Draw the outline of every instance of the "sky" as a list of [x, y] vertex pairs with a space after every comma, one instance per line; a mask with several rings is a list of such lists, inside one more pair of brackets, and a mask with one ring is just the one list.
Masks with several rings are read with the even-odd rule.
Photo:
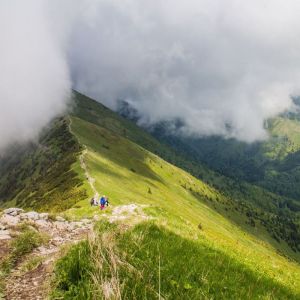
[[300, 2], [296, 0], [255, 0], [251, 1], [225, 0], [152, 0], [26, 0], [1, 0], [0, 5], [0, 150], [13, 142], [35, 138], [43, 126], [68, 107], [72, 87], [116, 110], [120, 100], [126, 101], [139, 112], [140, 124], [147, 126], [162, 121], [180, 119], [185, 124], [180, 133], [195, 136], [212, 135], [217, 134], [249, 142], [268, 138], [263, 126], [265, 120], [293, 107], [291, 96], [299, 94], [300, 65]]

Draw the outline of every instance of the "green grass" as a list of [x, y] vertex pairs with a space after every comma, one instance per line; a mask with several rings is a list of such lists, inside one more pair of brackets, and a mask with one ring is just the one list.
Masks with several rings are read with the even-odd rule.
[[10, 250], [8, 256], [4, 258], [1, 262], [0, 267], [0, 280], [9, 274], [12, 268], [19, 262], [24, 258], [24, 256], [32, 252], [36, 248], [48, 242], [49, 238], [48, 235], [39, 232], [33, 229], [26, 226], [19, 235], [16, 236], [11, 242], [9, 246]]
[[[0, 181], [11, 183], [0, 186], [3, 196], [8, 189], [12, 194], [12, 202], [27, 207], [55, 212], [62, 211], [67, 219], [81, 219], [104, 213], [110, 215], [114, 206], [132, 203], [144, 205], [144, 212], [153, 217], [153, 221], [139, 225], [127, 232], [120, 232], [115, 226], [101, 225], [96, 229], [96, 237], [71, 248], [70, 252], [58, 263], [56, 271], [56, 287], [52, 297], [70, 299], [89, 299], [92, 293], [100, 299], [109, 289], [102, 289], [102, 284], [109, 282], [115, 295], [138, 299], [158, 297], [158, 257], [161, 256], [161, 291], [163, 296], [170, 299], [182, 298], [233, 299], [296, 299], [300, 292], [300, 267], [293, 259], [300, 261], [299, 253], [293, 251], [283, 238], [273, 239], [270, 234], [279, 235], [281, 226], [286, 219], [278, 220], [273, 213], [281, 198], [258, 187], [239, 185], [200, 166], [187, 168], [196, 171], [198, 177], [206, 177], [205, 181], [200, 180], [160, 158], [157, 153], [170, 161], [179, 159], [174, 153], [141, 129], [93, 101], [77, 95], [77, 108], [69, 120], [63, 119], [47, 134], [42, 148], [32, 152], [14, 168], [9, 177], [2, 177]], [[88, 203], [93, 193], [78, 159], [82, 153], [88, 172], [95, 180], [95, 186], [99, 194], [108, 195], [111, 206], [103, 212]], [[265, 210], [254, 210], [241, 200], [248, 198], [254, 203], [262, 201]], [[18, 185], [14, 185], [12, 180], [17, 173]], [[290, 234], [287, 223], [283, 236]], [[45, 157], [49, 168], [43, 169]], [[25, 243], [20, 242], [20, 254]], [[30, 252], [31, 240], [25, 253]], [[19, 191], [15, 195], [14, 186]], [[266, 226], [263, 221], [271, 221]], [[32, 172], [34, 177], [26, 176]]]
[[69, 131], [69, 125], [68, 120], [64, 118], [54, 120], [51, 125], [41, 136], [38, 144], [30, 144], [25, 146], [21, 149], [12, 150], [0, 163], [0, 206], [16, 206], [34, 210], [58, 212], [63, 211], [73, 205], [77, 202], [87, 197], [86, 191], [87, 185], [83, 174], [77, 159], [81, 150], [80, 146], [74, 137]]
[[157, 299], [159, 294], [165, 299], [298, 299], [300, 294], [279, 283], [265, 274], [252, 270], [225, 253], [211, 246], [202, 236], [199, 231], [193, 239], [187, 239], [168, 230], [164, 227], [149, 223], [139, 224], [129, 231], [123, 232], [116, 226], [103, 223], [96, 227], [96, 237], [74, 247], [58, 262], [55, 272], [56, 276], [55, 287], [52, 297], [58, 299]]
[[22, 265], [20, 269], [22, 273], [26, 273], [34, 270], [42, 264], [43, 260], [43, 258], [39, 256], [35, 256], [31, 257], [25, 262]]
[[[225, 207], [222, 203], [226, 198], [216, 190], [187, 173], [164, 161], [158, 157], [123, 137], [117, 135], [108, 130], [77, 118], [72, 118], [72, 130], [80, 142], [87, 147], [87, 153], [85, 159], [89, 173], [95, 178], [95, 185], [99, 193], [108, 195], [113, 206], [131, 203], [136, 203], [149, 205], [144, 211], [154, 216], [159, 224], [163, 225], [165, 229], [192, 243], [199, 233], [198, 224], [202, 226], [201, 241], [196, 243], [200, 247], [201, 242], [203, 247], [208, 245], [232, 260], [236, 264], [242, 265], [258, 278], [264, 276], [277, 284], [284, 286], [295, 294], [300, 292], [300, 288], [298, 284], [300, 280], [300, 269], [298, 264], [291, 261], [278, 253], [277, 248], [293, 257], [291, 250], [282, 241], [280, 245], [273, 242], [259, 224], [254, 228], [245, 224], [246, 219], [238, 212], [230, 210], [227, 218], [218, 212]], [[65, 213], [74, 218], [90, 217], [101, 212], [96, 208], [90, 207], [88, 201], [82, 201]], [[234, 218], [240, 226], [229, 220]], [[177, 272], [175, 267], [172, 272]], [[209, 264], [205, 267], [210, 268]]]

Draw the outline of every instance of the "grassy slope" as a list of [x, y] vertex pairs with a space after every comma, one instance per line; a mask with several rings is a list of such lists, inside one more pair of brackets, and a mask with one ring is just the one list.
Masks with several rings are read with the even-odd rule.
[[[261, 187], [284, 198], [292, 203], [300, 199], [300, 190], [299, 186], [300, 178], [300, 119], [298, 114], [296, 115], [288, 115], [282, 116], [269, 120], [268, 125], [268, 129], [270, 136], [268, 140], [251, 144], [244, 143], [233, 139], [224, 139], [220, 137], [194, 138], [175, 137], [166, 135], [163, 128], [158, 128], [155, 133], [161, 141], [165, 141], [175, 147], [179, 148], [184, 152], [192, 153], [199, 162], [205, 164], [210, 168], [225, 175], [238, 180], [244, 180]], [[300, 205], [298, 210], [300, 212]]]
[[[141, 146], [152, 153], [156, 154], [176, 166], [187, 171], [216, 189], [224, 196], [222, 200], [224, 203], [222, 209], [210, 202], [211, 207], [216, 209], [225, 216], [234, 220], [239, 224], [245, 223], [245, 218], [240, 215], [247, 216], [246, 222], [257, 228], [256, 234], [260, 234], [267, 230], [269, 234], [263, 236], [271, 236], [274, 238], [268, 240], [274, 244], [274, 239], [283, 241], [287, 242], [294, 252], [298, 247], [300, 252], [300, 244], [298, 244], [297, 229], [295, 223], [293, 214], [288, 211], [280, 211], [280, 217], [278, 217], [278, 209], [285, 200], [279, 196], [269, 192], [259, 187], [251, 185], [245, 182], [235, 181], [229, 178], [223, 176], [208, 169], [198, 162], [193, 161], [194, 154], [190, 153], [189, 158], [178, 154], [172, 149], [159, 142], [148, 133], [134, 124], [134, 123], [123, 118], [97, 102], [85, 96], [75, 92], [75, 101], [76, 105], [74, 110], [73, 115], [79, 118], [106, 129], [114, 134], [125, 138]], [[280, 248], [287, 248], [281, 245]], [[238, 213], [231, 213], [238, 211]]]
[[266, 274], [261, 273], [258, 277], [258, 271], [253, 271], [238, 260], [208, 244], [200, 231], [193, 233], [193, 237], [186, 238], [169, 230], [164, 226], [158, 226], [148, 221], [124, 232], [120, 226], [98, 223], [95, 230], [95, 237], [74, 247], [58, 262], [55, 272], [56, 278], [54, 291], [52, 295], [54, 299], [159, 299], [159, 292], [163, 299], [298, 299], [296, 291], [291, 290]]
[[[300, 270], [299, 265], [290, 261], [277, 253], [275, 249], [266, 243], [245, 231], [209, 207], [208, 203], [212, 202], [216, 209], [223, 200], [222, 195], [212, 188], [183, 171], [164, 161], [158, 157], [125, 138], [115, 134], [109, 130], [72, 116], [72, 130], [82, 144], [86, 146], [88, 151], [85, 159], [89, 172], [96, 180], [95, 184], [98, 191], [104, 194], [108, 194], [113, 205], [132, 203], [148, 204], [146, 211], [156, 217], [158, 223], [163, 225], [181, 237], [192, 241], [199, 233], [198, 225], [201, 223], [203, 227], [202, 238], [199, 242], [208, 252], [211, 246], [220, 257], [225, 256], [242, 265], [250, 272], [254, 272], [257, 277], [266, 276], [287, 287], [295, 293], [299, 293]], [[92, 216], [95, 212], [95, 208], [89, 207], [88, 202], [84, 200], [75, 207], [67, 212], [72, 216]], [[202, 270], [208, 269], [212, 267], [209, 263]], [[226, 269], [225, 261], [222, 267]]]
[[[291, 214], [281, 214], [280, 218], [277, 217], [278, 206], [286, 200], [279, 196], [266, 191], [259, 187], [251, 185], [247, 183], [233, 180], [223, 176], [208, 169], [200, 163], [193, 161], [193, 152], [187, 157], [180, 156], [172, 149], [159, 142], [148, 133], [131, 122], [119, 116], [104, 106], [93, 100], [85, 96], [75, 92], [75, 98], [76, 106], [73, 115], [100, 127], [105, 128], [116, 135], [121, 136], [141, 146], [151, 152], [158, 155], [172, 164], [177, 166], [187, 171], [208, 184], [218, 190], [223, 197], [218, 197], [224, 205], [215, 205], [215, 203], [209, 202], [210, 206], [216, 209], [225, 216], [235, 221], [239, 224], [248, 223], [255, 227], [256, 234], [268, 239], [269, 242], [278, 244], [275, 239], [282, 243], [278, 246], [290, 255], [290, 250], [285, 247], [285, 241], [289, 243], [289, 247], [295, 249], [300, 248], [300, 245], [297, 246], [297, 234]], [[272, 239], [268, 238], [271, 234]], [[267, 229], [268, 233], [264, 234]]]
[[300, 150], [300, 125], [299, 121], [281, 117], [271, 120], [270, 123], [269, 131], [272, 137], [271, 141], [264, 144], [264, 155], [271, 159], [277, 159], [281, 160], [285, 158], [288, 154], [296, 152]]
[[86, 199], [87, 195], [86, 191], [89, 187], [85, 180], [84, 175], [77, 158], [81, 150], [80, 146], [74, 137], [69, 131], [68, 119], [61, 118], [52, 122], [51, 126], [42, 133], [38, 143], [34, 144], [26, 145], [21, 148], [17, 147], [14, 151], [10, 151], [0, 162], [0, 204], [5, 207], [18, 206], [28, 209], [32, 209], [44, 211], [62, 211], [72, 206], [79, 200]]

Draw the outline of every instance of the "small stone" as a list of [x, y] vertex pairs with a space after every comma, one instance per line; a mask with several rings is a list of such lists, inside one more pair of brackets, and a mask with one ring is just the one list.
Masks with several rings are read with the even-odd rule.
[[65, 219], [63, 217], [59, 216], [57, 216], [56, 219], [56, 221], [61, 222], [65, 222]]
[[35, 223], [37, 225], [40, 227], [42, 227], [46, 228], [51, 227], [51, 223], [46, 220], [42, 219], [38, 220], [36, 220]]
[[99, 221], [100, 219], [99, 215], [94, 215], [93, 220], [95, 221]]
[[11, 238], [10, 234], [8, 230], [0, 230], [0, 240], [6, 240], [11, 239]]
[[76, 228], [82, 227], [83, 225], [83, 223], [79, 221], [75, 222], [72, 222], [73, 226]]
[[20, 221], [20, 217], [18, 216], [12, 216], [8, 214], [4, 214], [0, 219], [0, 221], [2, 224], [3, 225], [13, 226], [17, 225]]
[[68, 223], [63, 222], [59, 221], [57, 221], [52, 224], [59, 230], [66, 230], [68, 226]]
[[22, 213], [20, 214], [20, 218], [23, 219], [38, 220], [40, 218], [39, 213], [32, 211], [33, 212]]
[[16, 216], [23, 212], [24, 212], [24, 210], [19, 208], [9, 208], [4, 210], [4, 214], [7, 214], [12, 216]]
[[82, 219], [81, 222], [85, 224], [88, 224], [92, 222], [90, 219]]
[[48, 220], [49, 216], [49, 214], [47, 213], [41, 213], [39, 214], [40, 218], [40, 219], [47, 220]]

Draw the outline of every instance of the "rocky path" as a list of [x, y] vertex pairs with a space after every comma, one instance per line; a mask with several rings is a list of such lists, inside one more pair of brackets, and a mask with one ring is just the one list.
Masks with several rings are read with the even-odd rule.
[[[60, 255], [61, 247], [63, 245], [73, 244], [88, 237], [92, 227], [92, 220], [84, 219], [79, 222], [69, 222], [59, 216], [54, 220], [50, 220], [48, 214], [32, 212], [26, 213], [19, 209], [13, 208], [5, 211], [0, 220], [0, 224], [2, 231], [0, 234], [0, 253], [4, 256], [5, 252], [9, 251], [8, 245], [8, 241], [14, 238], [16, 234], [18, 226], [25, 223], [40, 232], [49, 235], [49, 243], [34, 250], [26, 259], [18, 263], [5, 281], [5, 299], [12, 300], [19, 300], [45, 299], [53, 271], [54, 263]], [[32, 270], [27, 272], [23, 270], [25, 262], [34, 259], [40, 262], [37, 267]]]
[[[94, 221], [101, 219], [105, 219], [112, 223], [117, 222], [124, 224], [135, 224], [141, 221], [151, 218], [143, 213], [143, 208], [146, 206], [140, 205], [134, 204], [123, 205], [114, 207], [109, 215], [104, 212], [102, 215], [95, 214], [94, 219], [83, 219], [80, 221], [68, 221], [58, 215], [54, 220], [47, 213], [25, 212], [21, 209], [17, 208], [12, 208], [5, 210], [0, 218], [0, 259], [9, 253], [9, 241], [14, 239], [21, 224], [27, 224], [39, 232], [49, 235], [49, 241], [47, 244], [35, 249], [32, 253], [20, 261], [5, 280], [5, 299], [10, 300], [31, 300], [46, 299], [49, 292], [49, 288], [55, 263], [62, 254], [61, 251], [62, 246], [74, 244], [88, 237], [92, 230]], [[24, 262], [37, 258], [40, 262], [36, 268], [28, 271], [24, 271]], [[95, 213], [97, 213], [97, 207], [95, 207]]]

